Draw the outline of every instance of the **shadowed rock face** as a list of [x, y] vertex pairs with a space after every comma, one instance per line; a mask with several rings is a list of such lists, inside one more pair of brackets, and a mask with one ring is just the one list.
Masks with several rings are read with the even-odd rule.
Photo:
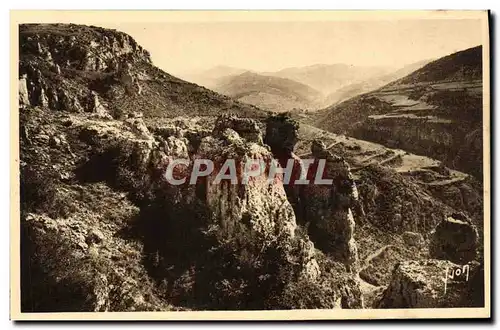
[[[316, 159], [309, 169], [307, 177], [311, 182], [304, 187], [305, 205], [305, 218], [309, 223], [309, 231], [311, 238], [319, 248], [336, 260], [343, 262], [350, 271], [356, 272], [359, 266], [357, 248], [354, 238], [355, 221], [352, 209], [358, 205], [358, 196], [356, 187], [348, 165], [342, 158], [335, 156], [325, 148], [324, 144], [319, 141], [314, 141], [311, 147], [312, 155]], [[319, 160], [325, 160], [325, 166], [321, 178], [334, 180], [332, 185], [322, 185], [313, 183], [317, 175]]]
[[458, 214], [454, 214], [451, 216], [447, 217], [440, 223], [436, 227], [431, 235], [431, 239], [430, 243], [429, 252], [432, 258], [449, 260], [456, 263], [463, 264], [475, 259], [478, 242], [478, 235], [475, 226], [470, 223], [465, 216]]
[[[216, 122], [214, 131], [223, 133], [216, 138], [210, 136], [203, 139], [194, 158], [215, 160], [215, 171], [204, 180], [205, 188], [204, 198], [208, 209], [208, 213], [213, 215], [212, 224], [217, 229], [217, 237], [222, 241], [227, 240], [234, 241], [236, 246], [242, 246], [253, 245], [254, 258], [260, 258], [257, 251], [268, 246], [276, 245], [282, 253], [287, 254], [286, 260], [295, 259], [303, 275], [311, 279], [319, 277], [319, 268], [315, 259], [313, 245], [309, 240], [303, 241], [295, 235], [296, 227], [294, 212], [286, 197], [281, 177], [268, 184], [268, 177], [265, 172], [259, 176], [250, 178], [247, 184], [241, 184], [244, 167], [247, 160], [261, 160], [266, 164], [270, 163], [273, 155], [261, 144], [262, 139], [260, 131], [256, 131], [256, 123], [248, 119], [244, 119], [221, 117]], [[232, 184], [229, 179], [223, 179], [220, 183], [216, 183], [216, 177], [223, 164], [228, 158], [235, 161], [237, 173], [240, 173], [237, 184]], [[294, 255], [291, 250], [296, 240], [301, 248], [300, 255]], [[242, 138], [246, 135], [248, 139]]]
[[[484, 272], [481, 265], [476, 262], [467, 263], [468, 271], [468, 278], [463, 271], [463, 265], [458, 265], [446, 260], [432, 260], [412, 261], [403, 262], [394, 268], [391, 282], [376, 307], [381, 308], [447, 308], [471, 306], [479, 307], [484, 305], [483, 296]], [[450, 276], [451, 272], [459, 270], [460, 268], [460, 275]], [[448, 279], [445, 288], [445, 282], [448, 275]]]
[[[266, 133], [264, 142], [271, 147], [271, 149], [275, 155], [280, 159], [279, 155], [289, 156], [292, 153], [298, 140], [298, 134], [299, 124], [286, 114], [280, 114], [269, 117], [266, 121]], [[286, 162], [282, 165], [286, 166]]]
[[[267, 121], [265, 142], [270, 145], [274, 155], [278, 158], [282, 167], [286, 167], [289, 159], [293, 160], [291, 184], [285, 187], [288, 197], [294, 207], [299, 224], [307, 227], [308, 233], [316, 247], [337, 261], [344, 263], [348, 270], [355, 272], [358, 268], [357, 248], [353, 237], [355, 223], [352, 208], [356, 208], [356, 211], [362, 211], [358, 199], [357, 189], [350, 171], [349, 166], [342, 158], [335, 156], [319, 141], [314, 141], [311, 147], [314, 162], [308, 167], [307, 172], [300, 158], [293, 154], [293, 149], [297, 140], [298, 124], [284, 114], [280, 114], [269, 118]], [[320, 159], [325, 161], [325, 167], [320, 175], [322, 179], [333, 179], [332, 185], [315, 184]], [[299, 179], [302, 175], [310, 181], [308, 185], [294, 185], [294, 181]], [[356, 216], [362, 216], [362, 212], [356, 212]]]

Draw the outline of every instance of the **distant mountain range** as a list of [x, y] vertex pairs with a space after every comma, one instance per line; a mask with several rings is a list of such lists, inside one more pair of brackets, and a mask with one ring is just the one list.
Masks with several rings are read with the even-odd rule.
[[322, 64], [317, 64], [309, 66], [296, 68], [288, 68], [272, 73], [266, 73], [268, 74], [290, 79], [295, 80], [308, 85], [325, 94], [330, 94], [343, 87], [364, 81], [390, 73], [393, 69], [385, 67], [356, 66], [344, 64], [334, 64], [330, 65]]
[[220, 83], [220, 80], [229, 77], [241, 74], [248, 71], [247, 70], [233, 67], [229, 66], [219, 65], [206, 70], [196, 72], [192, 72], [184, 74], [180, 74], [179, 77], [187, 81], [193, 82], [200, 85], [208, 88], [212, 88]]
[[326, 96], [323, 103], [325, 107], [343, 101], [360, 94], [375, 90], [391, 82], [401, 78], [424, 66], [432, 60], [423, 60], [405, 66], [395, 71], [368, 79], [357, 83], [350, 84], [340, 88]]
[[183, 79], [196, 83], [245, 103], [251, 104], [267, 110], [278, 112], [303, 110], [314, 111], [346, 99], [378, 88], [392, 81], [401, 78], [424, 65], [429, 61], [421, 61], [396, 70], [385, 67], [356, 66], [344, 64], [318, 64], [304, 67], [288, 68], [274, 72], [255, 72], [227, 66], [217, 66], [201, 72], [181, 75]]

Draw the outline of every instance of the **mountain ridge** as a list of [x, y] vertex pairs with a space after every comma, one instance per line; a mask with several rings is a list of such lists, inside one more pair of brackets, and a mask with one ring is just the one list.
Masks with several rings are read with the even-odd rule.
[[[356, 137], [396, 147], [442, 160], [451, 167], [469, 172], [479, 177], [482, 176], [482, 143], [475, 132], [480, 131], [482, 126], [482, 81], [478, 80], [482, 67], [481, 57], [482, 47], [478, 46], [443, 57], [431, 62], [410, 74], [373, 91], [359, 95], [338, 104], [330, 106], [316, 113], [314, 120], [319, 127], [335, 132], [347, 133]], [[446, 72], [436, 72], [436, 68], [442, 68]], [[412, 137], [416, 143], [411, 142]]]
[[252, 104], [262, 108], [277, 112], [290, 111], [296, 109], [313, 109], [321, 98], [321, 93], [315, 90], [309, 86], [293, 80], [272, 76], [267, 76], [249, 71], [239, 74], [221, 78], [218, 83], [213, 89], [220, 93], [234, 98], [243, 102]]
[[[20, 40], [20, 75], [25, 77], [23, 90], [27, 89], [28, 97], [33, 105], [47, 105], [54, 108], [71, 108], [71, 111], [83, 111], [90, 98], [93, 104], [96, 98], [112, 117], [122, 116], [135, 111], [134, 107], [139, 103], [146, 117], [160, 117], [165, 114], [176, 115], [188, 114], [197, 115], [217, 115], [223, 112], [241, 112], [251, 116], [265, 116], [265, 112], [253, 106], [240, 103], [232, 99], [192, 83], [184, 81], [165, 72], [153, 65], [148, 52], [143, 50], [131, 37], [123, 33], [103, 28], [76, 25], [52, 24], [28, 24], [19, 26]], [[37, 85], [39, 90], [32, 90], [29, 85]]]

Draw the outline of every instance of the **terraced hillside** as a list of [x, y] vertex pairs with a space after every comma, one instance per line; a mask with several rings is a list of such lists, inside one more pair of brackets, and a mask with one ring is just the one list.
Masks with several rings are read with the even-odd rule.
[[[364, 213], [363, 222], [357, 224], [355, 233], [361, 266], [360, 271], [361, 289], [365, 299], [365, 306], [369, 307], [380, 298], [381, 294], [390, 281], [392, 271], [397, 264], [409, 260], [426, 260], [430, 254], [428, 249], [431, 230], [442, 217], [453, 212], [463, 212], [470, 217], [479, 230], [482, 242], [483, 210], [482, 183], [471, 175], [448, 168], [440, 161], [431, 158], [410, 153], [400, 149], [392, 149], [379, 144], [328, 132], [302, 123], [300, 131], [300, 140], [295, 150], [302, 159], [310, 157], [310, 145], [314, 139], [321, 139], [331, 152], [344, 158], [349, 164], [358, 189]], [[419, 233], [423, 236], [421, 242], [412, 238], [408, 239], [409, 233]]]
[[474, 175], [478, 178], [482, 178], [482, 111], [483, 107], [482, 82], [482, 47], [478, 46], [441, 58], [426, 65], [422, 68], [403, 78], [372, 92], [358, 96], [319, 112], [315, 120], [316, 126], [338, 133], [343, 133], [361, 139], [380, 143], [389, 147], [402, 149], [407, 151], [441, 160], [448, 166]]

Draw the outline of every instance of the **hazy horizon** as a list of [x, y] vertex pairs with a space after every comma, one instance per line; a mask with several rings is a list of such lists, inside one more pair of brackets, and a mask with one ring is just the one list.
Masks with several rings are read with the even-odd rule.
[[482, 44], [481, 20], [464, 19], [414, 20], [297, 22], [208, 22], [204, 23], [192, 22], [144, 23], [107, 23], [100, 26], [117, 29], [130, 35], [151, 53], [153, 63], [169, 73], [180, 75], [203, 71], [219, 66], [226, 66], [260, 72], [272, 72], [292, 67], [301, 67], [322, 64], [343, 64], [359, 66], [373, 66], [397, 69], [424, 60], [435, 59], [462, 50]]

